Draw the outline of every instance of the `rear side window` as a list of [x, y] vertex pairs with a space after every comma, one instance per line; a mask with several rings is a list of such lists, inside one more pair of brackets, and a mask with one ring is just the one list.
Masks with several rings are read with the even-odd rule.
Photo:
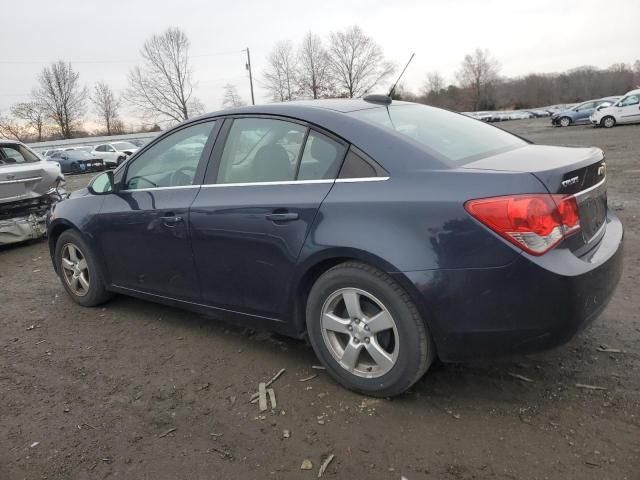
[[19, 144], [7, 144], [5, 145], [0, 145], [0, 166], [5, 165], [11, 165], [29, 163], [38, 162], [40, 158], [24, 146]]
[[452, 165], [461, 165], [481, 158], [527, 145], [525, 141], [500, 129], [462, 115], [423, 105], [393, 105], [387, 108], [382, 107], [351, 112], [350, 114], [374, 125], [392, 130], [412, 141], [419, 143], [426, 152]]
[[342, 145], [322, 134], [311, 131], [308, 136], [298, 173], [297, 180], [312, 180], [331, 179], [335, 178], [346, 149]]
[[296, 168], [306, 133], [306, 127], [298, 124], [280, 120], [260, 118], [244, 118], [234, 120], [226, 141], [222, 155], [217, 179], [217, 183], [244, 183], [286, 181], [294, 181], [296, 174]]

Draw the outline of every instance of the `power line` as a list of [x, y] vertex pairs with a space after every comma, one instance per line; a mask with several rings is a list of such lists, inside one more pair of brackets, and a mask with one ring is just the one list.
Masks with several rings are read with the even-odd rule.
[[[138, 63], [143, 59], [139, 58], [137, 59], [104, 60], [65, 60], [65, 62], [75, 64], [108, 64], [131, 63]], [[35, 60], [31, 61], [13, 60], [0, 60], [0, 64], [27, 65], [32, 64], [36, 65], [53, 63], [58, 60]], [[226, 51], [224, 52], [217, 52], [189, 55], [190, 58], [197, 58], [237, 54], [237, 51]]]

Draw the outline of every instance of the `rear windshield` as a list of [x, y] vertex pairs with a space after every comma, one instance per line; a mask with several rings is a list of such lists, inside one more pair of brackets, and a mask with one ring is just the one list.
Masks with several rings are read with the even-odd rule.
[[0, 144], [0, 166], [12, 165], [37, 162], [41, 159], [22, 144]]
[[527, 145], [525, 141], [500, 129], [462, 115], [422, 105], [393, 105], [386, 108], [378, 108], [351, 112], [350, 114], [370, 123], [392, 129], [427, 148], [426, 149], [454, 165], [462, 165], [487, 156]]

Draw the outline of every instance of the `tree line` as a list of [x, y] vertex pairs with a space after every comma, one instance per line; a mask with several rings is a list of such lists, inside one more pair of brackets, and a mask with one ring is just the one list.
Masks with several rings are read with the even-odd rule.
[[[8, 115], [0, 115], [0, 135], [26, 141], [87, 136], [83, 123], [90, 108], [101, 130], [91, 133], [109, 135], [133, 132], [126, 128], [120, 114], [124, 104], [132, 108], [149, 126], [137, 131], [159, 130], [158, 122], [177, 123], [204, 112], [204, 105], [194, 94], [194, 71], [189, 58], [190, 42], [185, 32], [178, 28], [170, 28], [161, 33], [153, 35], [144, 43], [140, 52], [143, 61], [128, 72], [128, 87], [119, 94], [102, 80], [90, 88], [81, 84], [79, 74], [70, 63], [61, 60], [44, 66], [37, 78], [29, 100], [12, 105]], [[632, 65], [617, 63], [603, 70], [589, 65], [559, 73], [543, 74], [535, 73], [513, 78], [500, 76], [500, 63], [487, 50], [477, 49], [464, 57], [453, 78], [447, 79], [437, 71], [428, 72], [419, 91], [410, 91], [399, 84], [394, 93], [394, 98], [419, 102], [458, 111], [466, 111], [531, 108], [566, 103], [623, 93], [640, 85], [640, 59]], [[396, 66], [385, 57], [381, 46], [355, 24], [343, 30], [332, 32], [325, 38], [309, 31], [297, 44], [289, 40], [276, 43], [265, 60], [266, 66], [259, 77], [258, 85], [266, 91], [271, 101], [278, 102], [300, 99], [355, 98], [371, 92], [394, 73]], [[223, 108], [245, 105], [233, 83], [224, 85]]]

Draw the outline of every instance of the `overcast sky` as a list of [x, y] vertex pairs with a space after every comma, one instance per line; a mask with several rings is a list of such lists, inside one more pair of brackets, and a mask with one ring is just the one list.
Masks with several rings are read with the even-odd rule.
[[256, 102], [269, 100], [260, 84], [266, 56], [276, 41], [289, 39], [298, 42], [309, 29], [325, 37], [331, 32], [356, 23], [379, 43], [387, 57], [401, 67], [413, 51], [417, 54], [406, 76], [405, 86], [418, 90], [427, 71], [437, 70], [449, 81], [453, 81], [462, 57], [477, 47], [487, 48], [500, 63], [502, 75], [512, 76], [535, 72], [556, 72], [583, 65], [605, 67], [617, 62], [631, 63], [640, 57], [640, 0], [415, 0], [324, 0], [307, 2], [300, 0], [229, 1], [161, 0], [0, 0], [3, 21], [0, 30], [0, 112], [5, 113], [12, 103], [26, 100], [44, 63], [60, 59], [71, 62], [80, 73], [82, 82], [90, 86], [102, 79], [119, 92], [126, 87], [127, 71], [139, 61], [139, 48], [149, 36], [171, 26], [183, 28], [190, 40], [198, 96], [209, 111], [219, 109], [225, 83], [234, 83], [245, 100], [250, 99], [243, 48], [250, 47], [256, 85]]

